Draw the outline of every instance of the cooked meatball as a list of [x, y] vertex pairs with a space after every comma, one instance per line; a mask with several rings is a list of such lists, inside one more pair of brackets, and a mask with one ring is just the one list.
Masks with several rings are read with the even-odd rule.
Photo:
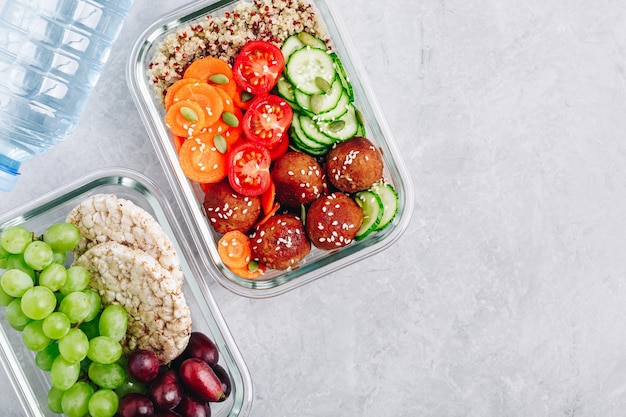
[[381, 155], [371, 141], [366, 138], [357, 136], [344, 142], [337, 143], [328, 153], [327, 160], [327, 172], [330, 183], [340, 190], [348, 193], [352, 193], [370, 188], [375, 183], [381, 180], [383, 176], [383, 163]]
[[324, 250], [328, 250], [342, 247], [352, 242], [363, 221], [363, 214], [361, 209], [352, 198], [341, 192], [336, 192], [321, 197], [311, 204], [307, 213], [305, 229], [313, 245]]
[[295, 267], [310, 251], [311, 245], [307, 236], [300, 218], [292, 214], [279, 214], [269, 218], [265, 223], [259, 226], [251, 236], [253, 258], [272, 269], [284, 270]]
[[271, 171], [272, 178], [275, 185], [276, 193], [276, 200], [282, 205], [289, 207], [298, 207], [302, 204], [309, 204], [318, 198], [321, 194], [323, 188], [322, 169], [316, 160], [311, 156], [301, 152], [292, 151], [286, 153], [275, 161]]
[[256, 196], [251, 197], [240, 194], [233, 190], [227, 179], [218, 183], [212, 184], [207, 191], [203, 204], [206, 213], [211, 225], [219, 233], [225, 233], [229, 231], [236, 230], [246, 233], [256, 222], [261, 211], [261, 206], [260, 197]]

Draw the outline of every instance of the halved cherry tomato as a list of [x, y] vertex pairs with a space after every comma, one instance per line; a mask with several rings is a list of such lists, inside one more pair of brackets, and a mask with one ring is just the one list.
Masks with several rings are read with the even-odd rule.
[[279, 142], [267, 148], [270, 152], [271, 160], [273, 161], [277, 159], [285, 153], [286, 153], [289, 147], [289, 136], [285, 134], [279, 141]]
[[292, 123], [293, 111], [291, 107], [283, 98], [268, 93], [267, 95], [256, 97], [252, 102], [243, 117], [242, 124], [244, 134], [247, 140], [254, 142], [267, 147], [271, 147], [279, 142], [283, 136], [287, 136], [287, 131]]
[[233, 76], [236, 83], [244, 90], [254, 95], [259, 95], [268, 93], [275, 85], [284, 67], [284, 57], [280, 49], [276, 46], [266, 41], [258, 40], [250, 41], [244, 45], [236, 59], [233, 66]]
[[261, 195], [267, 190], [271, 183], [270, 168], [271, 160], [269, 151], [264, 147], [254, 143], [248, 142], [243, 142], [232, 150], [229, 156], [228, 173], [228, 177], [230, 184], [234, 190], [241, 194], [249, 196]]

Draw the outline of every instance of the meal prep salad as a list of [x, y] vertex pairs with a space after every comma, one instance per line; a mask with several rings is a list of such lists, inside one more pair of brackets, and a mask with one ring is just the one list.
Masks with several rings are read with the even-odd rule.
[[383, 159], [374, 138], [367, 138], [366, 123], [357, 106], [357, 99], [343, 65], [312, 5], [303, 0], [255, 0], [249, 3], [241, 3], [221, 16], [206, 16], [206, 20], [189, 25], [166, 37], [150, 63], [148, 74], [163, 105], [164, 119], [177, 150], [181, 169], [187, 178], [201, 185], [204, 194], [203, 207], [210, 224], [218, 235], [217, 249], [223, 264], [240, 277], [260, 280], [268, 269], [285, 270], [296, 268], [312, 250], [330, 251], [339, 249], [383, 229], [391, 223], [398, 211], [398, 196], [392, 184], [385, 179]]

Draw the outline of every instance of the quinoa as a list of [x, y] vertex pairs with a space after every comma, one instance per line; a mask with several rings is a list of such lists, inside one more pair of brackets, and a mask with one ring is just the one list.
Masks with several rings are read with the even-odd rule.
[[185, 70], [192, 61], [208, 56], [217, 57], [232, 65], [238, 52], [245, 43], [251, 40], [266, 40], [278, 46], [292, 34], [305, 31], [329, 43], [328, 34], [312, 5], [304, 0], [254, 0], [250, 2], [242, 2], [236, 5], [233, 10], [224, 12], [222, 16], [207, 15], [203, 20], [191, 23], [166, 36], [150, 62], [147, 75], [153, 82], [156, 95], [162, 100], [171, 84], [182, 78]]

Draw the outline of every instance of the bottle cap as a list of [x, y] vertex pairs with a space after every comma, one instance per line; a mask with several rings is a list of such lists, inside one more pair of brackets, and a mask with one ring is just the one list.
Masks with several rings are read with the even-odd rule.
[[0, 191], [7, 192], [11, 191], [15, 185], [17, 181], [19, 173], [18, 170], [21, 164], [21, 163], [10, 158], [4, 155], [0, 154]]

